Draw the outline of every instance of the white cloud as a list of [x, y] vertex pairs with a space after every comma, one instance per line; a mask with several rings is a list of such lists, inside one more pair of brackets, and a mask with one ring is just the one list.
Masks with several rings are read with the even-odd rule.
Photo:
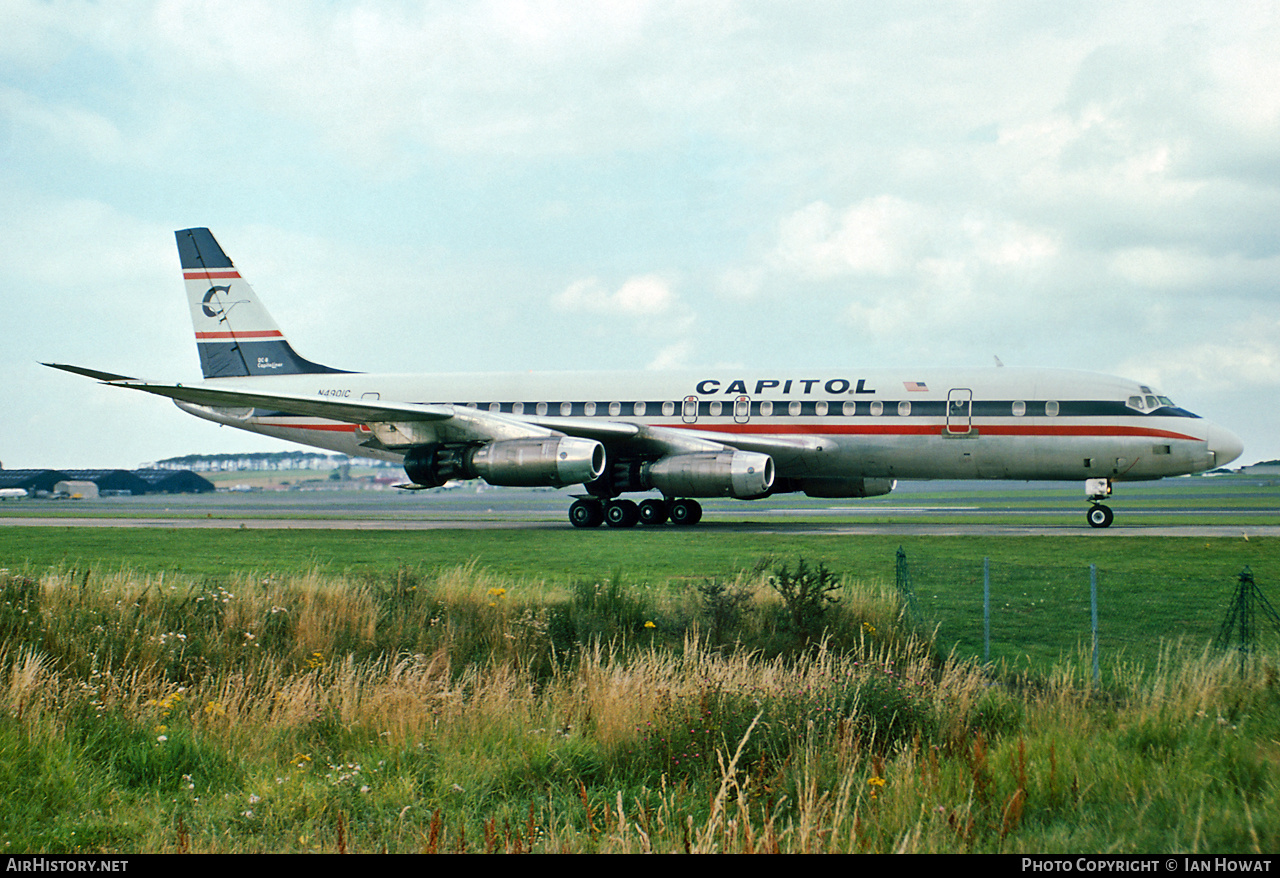
[[575, 282], [553, 298], [553, 303], [559, 310], [597, 315], [610, 315], [622, 317], [658, 317], [672, 314], [677, 308], [677, 300], [666, 281], [656, 276], [641, 276], [628, 279], [615, 292], [609, 292], [597, 278], [587, 278]]

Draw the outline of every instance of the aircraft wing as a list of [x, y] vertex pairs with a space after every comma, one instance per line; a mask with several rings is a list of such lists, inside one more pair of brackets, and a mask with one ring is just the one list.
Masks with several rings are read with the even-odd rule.
[[448, 404], [424, 404], [352, 399], [209, 386], [205, 384], [186, 385], [155, 382], [63, 364], [44, 364], [62, 370], [95, 378], [110, 386], [136, 390], [173, 399], [179, 403], [213, 408], [229, 418], [248, 418], [256, 412], [323, 419], [367, 426], [372, 434], [369, 444], [390, 450], [435, 442], [467, 442], [568, 435], [615, 440], [635, 438], [640, 429], [634, 425], [614, 422], [594, 425], [592, 430], [567, 430], [521, 417]]
[[130, 377], [66, 364], [44, 363], [43, 365], [71, 373], [93, 378], [107, 383], [118, 381], [126, 381], [137, 380]]
[[388, 449], [432, 442], [461, 442], [563, 435], [594, 439], [609, 447], [625, 447], [630, 452], [659, 457], [671, 454], [719, 452], [732, 449], [770, 454], [784, 466], [814, 452], [829, 450], [830, 441], [816, 438], [721, 432], [706, 430], [652, 426], [595, 418], [516, 416], [449, 404], [405, 403], [377, 400], [362, 400], [218, 387], [154, 382], [76, 366], [45, 363], [51, 367], [97, 379], [106, 384], [170, 398], [177, 402], [220, 409], [229, 417], [248, 417], [254, 411], [323, 419], [365, 425], [374, 433], [372, 443]]

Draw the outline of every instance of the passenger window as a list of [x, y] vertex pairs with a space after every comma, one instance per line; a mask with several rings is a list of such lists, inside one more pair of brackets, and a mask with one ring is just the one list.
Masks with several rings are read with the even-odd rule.
[[1045, 403], [1045, 415], [1051, 417], [1056, 417], [1059, 413], [1059, 402], [1050, 400]]
[[547, 403], [543, 402], [536, 403], [536, 414], [539, 416], [543, 416], [547, 413], [548, 407]]
[[1014, 417], [1021, 417], [1025, 416], [1026, 410], [1026, 405], [1025, 401], [1018, 400], [1020, 401], [1013, 401], [1012, 406], [1012, 413]]
[[770, 401], [762, 401], [759, 406], [760, 415], [763, 417], [771, 416], [773, 412], [773, 403]]
[[799, 416], [801, 412], [801, 403], [798, 401], [792, 401], [788, 407], [788, 414], [791, 416]]
[[608, 410], [610, 416], [616, 416], [620, 415], [621, 409], [621, 402], [610, 402]]
[[636, 416], [643, 416], [646, 411], [646, 403], [643, 401], [634, 402], [633, 411]]
[[592, 401], [584, 403], [584, 414], [589, 417], [594, 416], [596, 412], [596, 403]]
[[[855, 401], [845, 401], [842, 406], [842, 411], [844, 415], [850, 417], [855, 415], [857, 406]], [[873, 414], [875, 414], [874, 408], [877, 403], [873, 403]]]
[[815, 404], [815, 414], [820, 417], [828, 415], [828, 403], [825, 401], [820, 401]]
[[906, 417], [910, 415], [911, 409], [911, 402], [904, 400], [898, 403], [897, 410], [899, 416]]
[[523, 414], [524, 406], [522, 402], [515, 402], [512, 406], [512, 414]]
[[674, 402], [670, 401], [664, 401], [662, 405], [662, 412], [663, 416], [669, 417], [674, 414], [675, 406]]
[[490, 412], [501, 412], [501, 404], [497, 402], [493, 402], [489, 404], [488, 408]]
[[712, 401], [709, 406], [709, 413], [711, 417], [720, 416], [722, 411], [722, 403], [719, 401]]
[[878, 400], [871, 402], [870, 411], [872, 416], [880, 416], [883, 412], [883, 402]]
[[572, 411], [572, 403], [566, 401], [560, 404], [560, 414], [563, 416], [567, 416], [571, 415]]

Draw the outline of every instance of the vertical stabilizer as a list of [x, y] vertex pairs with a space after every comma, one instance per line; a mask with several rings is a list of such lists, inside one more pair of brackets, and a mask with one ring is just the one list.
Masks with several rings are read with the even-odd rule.
[[344, 371], [311, 362], [298, 355], [207, 228], [194, 228], [175, 232], [202, 370], [205, 378], [248, 377], [266, 375], [336, 373]]

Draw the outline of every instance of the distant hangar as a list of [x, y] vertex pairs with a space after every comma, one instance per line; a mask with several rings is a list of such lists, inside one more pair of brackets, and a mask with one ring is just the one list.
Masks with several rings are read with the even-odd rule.
[[124, 470], [0, 470], [0, 489], [22, 489], [30, 496], [57, 495], [59, 483], [93, 483], [99, 495], [139, 495], [157, 493], [206, 493], [215, 491], [214, 483], [188, 470], [172, 470], [146, 469], [130, 471]]

